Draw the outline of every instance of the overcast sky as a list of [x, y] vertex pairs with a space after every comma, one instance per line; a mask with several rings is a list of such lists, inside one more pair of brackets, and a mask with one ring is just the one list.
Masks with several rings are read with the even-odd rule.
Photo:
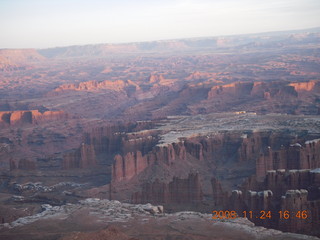
[[59, 46], [101, 43], [115, 43], [184, 38], [238, 34], [320, 27], [320, 0], [157, 0], [33, 0], [0, 0], [0, 48], [43, 48]]

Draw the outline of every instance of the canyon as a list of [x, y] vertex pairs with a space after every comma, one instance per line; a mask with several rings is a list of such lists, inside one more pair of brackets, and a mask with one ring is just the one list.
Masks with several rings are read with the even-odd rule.
[[[0, 49], [0, 236], [16, 240], [22, 235], [35, 239], [67, 239], [112, 236], [122, 239], [152, 239], [158, 231], [159, 239], [166, 239], [166, 234], [176, 240], [185, 235], [192, 239], [212, 239], [207, 229], [213, 230], [219, 239], [238, 239], [239, 234], [257, 239], [282, 239], [317, 239], [320, 235], [320, 75], [319, 28], [309, 31], [175, 40], [120, 44], [104, 44], [41, 49]], [[218, 220], [212, 219], [214, 210], [221, 213], [234, 212], [235, 220], [225, 215]], [[51, 224], [57, 225], [57, 232], [46, 231]], [[147, 225], [146, 236], [137, 232]], [[169, 229], [168, 222], [178, 230]], [[202, 228], [204, 237], [199, 237]], [[218, 227], [224, 229], [220, 235]]]

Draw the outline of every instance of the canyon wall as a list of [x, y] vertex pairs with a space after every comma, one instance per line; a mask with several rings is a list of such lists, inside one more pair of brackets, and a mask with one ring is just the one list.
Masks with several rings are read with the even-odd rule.
[[315, 115], [319, 114], [319, 110], [318, 95], [320, 87], [320, 81], [312, 81], [296, 83], [281, 81], [273, 81], [271, 82], [240, 82], [215, 86], [211, 87], [211, 88], [207, 95], [207, 99], [203, 101], [201, 105], [198, 105], [199, 108], [204, 108], [204, 112], [246, 111], [256, 112], [264, 114], [266, 113], [273, 112], [293, 114], [311, 114]]
[[131, 202], [136, 203], [145, 203], [152, 202], [150, 203], [175, 204], [188, 204], [192, 203], [195, 204], [201, 202], [203, 199], [202, 190], [198, 173], [190, 173], [186, 179], [175, 177], [168, 183], [162, 182], [157, 179], [153, 182], [149, 183], [147, 182], [143, 184], [141, 192], [136, 192], [132, 194]]
[[0, 112], [0, 127], [17, 126], [19, 126], [27, 124], [40, 124], [48, 121], [65, 120], [68, 118], [68, 114], [62, 111], [46, 111], [42, 113], [37, 110], [32, 110], [28, 111], [14, 111]]
[[[318, 227], [320, 223], [320, 214], [319, 210], [320, 204], [320, 173], [319, 169], [313, 170], [306, 169], [298, 170], [291, 170], [280, 169], [268, 171], [262, 183], [253, 181], [251, 184], [244, 184], [242, 190], [234, 190], [230, 196], [228, 204], [224, 206], [227, 210], [233, 209], [241, 216], [243, 216], [243, 211], [249, 212], [252, 211], [252, 217], [249, 216], [255, 224], [278, 229], [285, 231], [300, 233], [304, 233], [309, 232], [316, 236], [320, 234]], [[271, 212], [271, 217], [260, 218], [262, 211]], [[252, 192], [253, 187], [256, 191]]]
[[[66, 169], [92, 167], [100, 164], [107, 165], [112, 165], [113, 163], [112, 171], [115, 176], [115, 180], [123, 179], [127, 179], [130, 174], [134, 174], [140, 173], [146, 164], [143, 155], [151, 150], [158, 140], [156, 131], [141, 130], [150, 128], [154, 125], [150, 122], [142, 122], [133, 124], [131, 123], [125, 124], [111, 125], [103, 127], [95, 128], [85, 134], [83, 138], [83, 142], [78, 149], [65, 153], [63, 157], [63, 168]], [[136, 148], [138, 151], [134, 152]]]
[[202, 144], [190, 141], [182, 141], [184, 142], [174, 143], [162, 146], [158, 146], [154, 147], [151, 151], [143, 155], [140, 151], [134, 152], [136, 153], [131, 152], [124, 155], [116, 155], [114, 159], [112, 175], [113, 182], [124, 180], [128, 180], [132, 178], [137, 175], [149, 166], [154, 164], [160, 162], [170, 167], [176, 161], [185, 161], [187, 158], [187, 156], [197, 160], [202, 161], [203, 159]]
[[224, 99], [233, 98], [240, 98], [257, 99], [263, 99], [267, 100], [276, 98], [278, 99], [282, 99], [286, 97], [296, 97], [299, 95], [295, 89], [299, 89], [285, 82], [273, 82], [269, 83], [265, 82], [254, 82], [256, 83], [251, 82], [245, 83], [247, 82], [240, 82], [224, 85], [216, 86], [212, 87], [208, 95], [208, 99], [221, 98], [226, 98]]
[[307, 141], [302, 145], [298, 143], [292, 144], [287, 147], [282, 146], [279, 151], [273, 150], [270, 146], [266, 154], [262, 154], [257, 160], [257, 169], [256, 171], [257, 179], [263, 179], [266, 174], [268, 170], [285, 169], [312, 169], [320, 167], [320, 139], [314, 139], [316, 140]]
[[[262, 210], [266, 212], [270, 210], [274, 216], [270, 219], [257, 218], [249, 219], [259, 225], [293, 231], [292, 228], [297, 228], [296, 232], [305, 232], [307, 224], [298, 218], [293, 218], [284, 225], [283, 220], [275, 215], [284, 210], [293, 211], [317, 211], [320, 198], [319, 188], [320, 184], [319, 173], [308, 169], [318, 168], [320, 163], [320, 142], [315, 134], [313, 139], [303, 131], [229, 131], [216, 133], [205, 136], [182, 138], [177, 142], [159, 144], [159, 136], [161, 132], [154, 130], [152, 124], [146, 122], [140, 124], [127, 124], [94, 129], [83, 138], [84, 142], [79, 149], [68, 153], [64, 156], [63, 165], [65, 169], [79, 168], [98, 167], [100, 159], [105, 159], [105, 163], [109, 166], [112, 177], [110, 185], [110, 198], [137, 203], [147, 202], [178, 205], [207, 204], [213, 208], [218, 209], [234, 210], [240, 213], [244, 211], [251, 211], [255, 214], [261, 214]], [[308, 192], [306, 199], [304, 193], [294, 197], [289, 190], [298, 190], [304, 192], [300, 189], [304, 189]], [[310, 214], [310, 219], [315, 222], [318, 213]], [[315, 231], [314, 226], [310, 230]]]
[[10, 171], [17, 170], [36, 170], [37, 168], [36, 162], [35, 162], [31, 160], [26, 159], [22, 159], [18, 160], [10, 159], [9, 162], [10, 167]]
[[75, 84], [68, 84], [62, 85], [57, 88], [53, 91], [49, 93], [48, 92], [48, 96], [56, 96], [64, 92], [71, 91], [88, 91], [105, 90], [122, 91], [126, 89], [124, 88], [130, 87], [134, 87], [136, 86], [129, 83], [131, 82], [125, 82], [121, 80], [113, 81], [106, 80], [104, 81], [98, 82], [94, 80], [90, 81], [88, 81]]
[[[255, 173], [256, 179], [261, 182], [269, 170], [278, 169], [304, 169], [306, 165], [310, 168], [317, 168], [320, 156], [318, 143], [316, 140], [312, 141], [307, 141], [303, 147], [298, 144], [291, 144], [295, 141], [300, 141], [296, 134], [286, 134], [285, 138], [282, 132], [248, 132], [244, 134], [240, 132], [216, 134], [212, 136], [183, 139], [180, 142], [150, 147], [151, 151], [136, 151], [126, 152], [115, 156], [112, 166], [112, 178], [114, 182], [131, 179], [153, 164], [160, 162], [169, 167], [173, 165], [185, 162], [195, 161], [199, 166], [192, 165], [195, 169], [205, 165], [210, 167], [213, 174], [215, 168], [230, 166], [231, 170], [235, 164], [246, 166], [247, 175], [238, 177], [236, 171], [234, 177], [235, 178], [243, 179], [250, 176]], [[223, 172], [212, 182], [219, 181]], [[312, 165], [305, 164], [309, 159], [314, 159], [313, 161], [309, 161]], [[143, 149], [141, 145], [134, 145], [138, 149]], [[223, 200], [215, 200], [218, 202], [223, 202]], [[125, 148], [133, 150], [127, 147]]]
[[65, 153], [63, 157], [62, 168], [68, 170], [66, 169], [81, 168], [87, 168], [94, 167], [97, 165], [95, 151], [93, 146], [82, 143], [80, 148], [76, 150]]
[[130, 179], [144, 170], [148, 165], [148, 160], [147, 156], [142, 156], [141, 151], [134, 152], [136, 153], [130, 152], [128, 153], [123, 157], [119, 154], [115, 156], [114, 161], [114, 163], [112, 169], [112, 180], [115, 181], [129, 180]]

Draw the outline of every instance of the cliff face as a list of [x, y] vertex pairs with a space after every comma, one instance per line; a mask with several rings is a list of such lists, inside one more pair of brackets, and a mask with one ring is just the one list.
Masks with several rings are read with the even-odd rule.
[[293, 144], [287, 147], [281, 147], [281, 149], [277, 151], [273, 151], [271, 147], [268, 148], [268, 152], [265, 154], [261, 154], [257, 161], [257, 179], [263, 179], [266, 174], [267, 170], [284, 169], [312, 169], [320, 167], [320, 142], [319, 138], [314, 140], [305, 142], [304, 145], [300, 145], [299, 143]]
[[216, 86], [212, 88], [208, 95], [208, 99], [222, 98], [226, 98], [226, 99], [230, 98], [234, 99], [235, 98], [246, 98], [250, 100], [257, 99], [265, 99], [267, 100], [276, 98], [281, 99], [285, 97], [285, 96], [296, 97], [299, 95], [295, 90], [295, 87], [291, 85], [287, 85], [286, 83], [278, 82], [274, 82], [270, 83], [262, 82], [250, 83], [240, 82], [238, 83], [234, 83], [226, 85]]
[[[117, 125], [94, 129], [84, 137], [84, 142], [78, 150], [66, 154], [64, 160], [64, 168], [85, 168], [95, 166], [102, 158], [110, 168], [112, 176], [110, 187], [110, 198], [129, 201], [136, 203], [147, 202], [168, 204], [189, 205], [196, 203], [218, 209], [234, 210], [240, 213], [244, 211], [252, 211], [259, 214], [263, 210], [277, 213], [285, 208], [295, 211], [296, 207], [293, 206], [291, 200], [283, 200], [287, 190], [304, 189], [308, 191], [306, 210], [317, 209], [320, 196], [319, 188], [320, 184], [319, 174], [304, 168], [317, 168], [320, 161], [319, 143], [318, 139], [310, 140], [305, 131], [244, 131], [220, 132], [205, 136], [182, 138], [174, 143], [159, 144], [159, 130], [152, 129], [152, 123], [146, 123]], [[254, 223], [268, 227], [282, 228], [281, 219], [274, 216], [273, 219], [251, 219]], [[292, 219], [292, 226], [296, 226], [296, 219]], [[298, 231], [306, 231], [302, 224]]]
[[0, 112], [0, 126], [4, 127], [9, 126], [19, 126], [27, 124], [38, 124], [43, 123], [48, 121], [63, 120], [64, 120], [68, 118], [68, 116], [65, 112], [61, 111], [47, 111], [42, 113], [37, 110], [33, 110], [29, 111], [16, 111]]
[[[254, 216], [261, 215], [260, 211], [271, 211], [272, 217], [264, 219], [254, 217], [250, 220], [259, 225], [276, 228], [285, 231], [295, 232], [299, 233], [308, 232], [315, 235], [319, 235], [318, 227], [320, 223], [319, 218], [320, 194], [319, 184], [320, 182], [320, 174], [319, 170], [312, 170], [307, 169], [299, 170], [289, 170], [280, 169], [268, 171], [262, 183], [254, 181], [248, 184], [243, 185], [242, 191], [234, 190], [229, 198], [229, 202], [225, 209], [232, 208], [241, 215], [244, 211], [252, 211]], [[253, 191], [249, 189], [255, 189], [258, 191]]]
[[129, 85], [128, 84], [121, 80], [115, 81], [110, 81], [106, 80], [101, 82], [93, 81], [82, 82], [77, 84], [70, 84], [62, 85], [57, 88], [52, 92], [48, 95], [55, 95], [59, 93], [57, 92], [70, 91], [84, 91], [82, 90], [91, 91], [99, 90], [101, 89], [119, 91], [124, 90], [124, 88]]
[[74, 151], [69, 152], [63, 155], [63, 169], [82, 168], [86, 168], [95, 167], [97, 163], [96, 161], [96, 157], [93, 145], [89, 145], [82, 143], [80, 148]]
[[[274, 112], [294, 114], [318, 114], [319, 105], [317, 101], [320, 86], [319, 81], [312, 81], [299, 83], [281, 82], [273, 81], [275, 82], [257, 82], [251, 83], [243, 82], [233, 83], [225, 85], [221, 85], [212, 87], [207, 96], [207, 100], [202, 101], [202, 108], [204, 108], [206, 112], [226, 111], [253, 111], [259, 113]], [[201, 108], [200, 104], [198, 107]]]
[[136, 175], [143, 171], [148, 165], [148, 161], [147, 156], [142, 156], [141, 152], [139, 151], [138, 151], [134, 153], [130, 152], [128, 153], [123, 157], [119, 154], [115, 156], [114, 161], [114, 163], [112, 169], [112, 180], [115, 181], [129, 180]]
[[[143, 156], [145, 153], [149, 152], [158, 140], [156, 136], [156, 132], [143, 131], [139, 132], [142, 129], [151, 127], [153, 125], [147, 122], [143, 123], [132, 124], [114, 125], [93, 129], [89, 132], [85, 134], [82, 145], [76, 150], [66, 153], [63, 158], [63, 168], [66, 169], [90, 167], [96, 166], [97, 163], [109, 165], [113, 164], [112, 173], [115, 176], [114, 181], [129, 179], [133, 176], [141, 172], [147, 166], [147, 158]], [[133, 152], [136, 148], [139, 151]]]
[[170, 167], [174, 162], [178, 161], [186, 161], [187, 156], [201, 161], [203, 160], [202, 144], [191, 141], [186, 141], [178, 143], [174, 143], [163, 146], [157, 146], [151, 151], [144, 155], [139, 151], [135, 153], [131, 152], [124, 155], [119, 155], [115, 156], [113, 166], [112, 178], [114, 182], [123, 180], [127, 180], [137, 175], [149, 166], [160, 162]]
[[[304, 169], [309, 154], [309, 160], [314, 155], [314, 165], [309, 166], [315, 168], [319, 161], [318, 147], [316, 141], [309, 141], [303, 148], [296, 144], [291, 144], [292, 141], [297, 141], [295, 134], [288, 134], [284, 137], [284, 133], [262, 132], [249, 132], [245, 134], [239, 133], [223, 133], [208, 137], [197, 137], [183, 140], [177, 143], [156, 146], [150, 151], [140, 151], [118, 154], [114, 159], [112, 167], [112, 179], [114, 183], [131, 179], [150, 167], [160, 163], [170, 168], [173, 175], [180, 172], [174, 167], [181, 165], [188, 166], [189, 170], [193, 168], [198, 169], [206, 168], [208, 178], [211, 179], [209, 172], [217, 174], [217, 177], [205, 184], [214, 188], [213, 196], [215, 204], [219, 205], [227, 200], [225, 193], [224, 184], [230, 187], [230, 183], [236, 185], [245, 179], [255, 174], [255, 181], [262, 183], [268, 171], [274, 169]], [[222, 180], [227, 172], [235, 180]], [[238, 171], [235, 165], [241, 166], [245, 171]], [[221, 167], [226, 169], [225, 171], [219, 170]], [[272, 148], [278, 149], [272, 152]], [[208, 188], [205, 188], [205, 192], [208, 192]]]
[[[314, 213], [311, 211], [317, 209], [310, 209], [310, 204], [307, 199], [308, 195], [308, 191], [303, 189], [299, 190], [288, 190], [282, 198], [281, 201], [281, 210], [283, 214], [286, 210], [291, 216], [286, 219], [285, 215], [280, 217], [279, 222], [279, 228], [284, 231], [295, 232], [305, 232], [312, 231], [312, 222], [316, 224], [320, 223], [319, 219], [314, 218]], [[316, 205], [320, 206], [320, 201]], [[304, 213], [307, 216], [304, 219]]]
[[141, 192], [135, 192], [132, 196], [131, 202], [135, 203], [145, 203], [149, 202], [154, 203], [159, 203], [172, 204], [170, 203], [179, 204], [188, 204], [193, 203], [193, 204], [201, 202], [203, 198], [202, 190], [200, 182], [199, 176], [196, 172], [195, 174], [189, 174], [187, 178], [183, 179], [175, 177], [168, 183], [161, 182], [157, 180], [151, 183], [145, 183], [143, 184]]
[[311, 81], [307, 82], [292, 83], [288, 84], [293, 87], [294, 87], [295, 91], [299, 92], [308, 91], [319, 91], [320, 86], [319, 82], [315, 81]]
[[37, 167], [35, 162], [27, 159], [21, 159], [17, 161], [12, 159], [9, 160], [10, 167], [10, 171], [17, 170], [36, 170]]
[[251, 92], [253, 88], [253, 83], [234, 83], [230, 84], [218, 86], [212, 87], [208, 94], [208, 99], [211, 99], [219, 97], [227, 98], [230, 97], [234, 98], [235, 97], [237, 98], [243, 96], [250, 95]]
[[220, 181], [216, 178], [214, 177], [213, 176], [211, 180], [212, 190], [212, 194], [214, 205], [214, 206], [219, 207], [223, 206], [227, 207], [228, 193], [226, 190], [224, 190], [222, 186]]

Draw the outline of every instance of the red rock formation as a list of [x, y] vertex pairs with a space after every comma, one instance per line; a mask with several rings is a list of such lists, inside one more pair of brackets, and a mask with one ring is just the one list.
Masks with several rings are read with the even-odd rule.
[[17, 170], [15, 169], [22, 170], [35, 170], [36, 168], [36, 163], [33, 161], [26, 159], [21, 159], [18, 161], [16, 161], [12, 159], [9, 160], [10, 167], [10, 171]]
[[219, 180], [218, 180], [214, 177], [213, 176], [211, 180], [213, 196], [213, 201], [215, 206], [220, 207], [226, 206], [228, 198], [228, 192], [224, 190]]
[[240, 190], [233, 190], [229, 199], [227, 206], [225, 206], [225, 208], [232, 209], [232, 211], [236, 211], [241, 217], [243, 212], [243, 211], [247, 210], [244, 200], [244, 196], [245, 197], [242, 191]]
[[310, 169], [319, 168], [320, 166], [320, 139], [314, 139], [316, 140], [307, 141], [306, 140], [305, 145], [301, 150], [303, 151], [300, 151], [300, 157], [302, 160], [300, 163], [299, 168], [302, 169]]
[[239, 160], [242, 161], [255, 160], [260, 153], [264, 150], [266, 142], [263, 143], [263, 140], [269, 135], [262, 133], [254, 133], [250, 136], [249, 137], [247, 133], [242, 135], [242, 140], [241, 147], [239, 150]]
[[149, 78], [149, 83], [154, 83], [163, 81], [165, 79], [162, 74], [151, 74]]
[[203, 197], [199, 175], [198, 173], [192, 174], [190, 173], [187, 179], [182, 179], [175, 177], [168, 183], [164, 183], [157, 180], [151, 183], [145, 183], [143, 184], [141, 192], [137, 192], [132, 195], [132, 203], [143, 203], [147, 202], [154, 203], [164, 203], [168, 204], [173, 203], [179, 204], [190, 203], [198, 203], [202, 201]]
[[282, 146], [279, 151], [273, 151], [270, 146], [267, 154], [262, 154], [257, 160], [256, 167], [256, 171], [257, 179], [262, 180], [266, 174], [268, 170], [281, 169], [312, 169], [320, 167], [320, 139], [316, 139], [311, 141], [306, 141], [303, 146], [297, 143], [291, 145], [287, 147]]
[[[318, 228], [319, 224], [320, 208], [320, 174], [319, 170], [280, 170], [269, 170], [262, 184], [254, 181], [250, 184], [246, 184], [242, 191], [234, 190], [229, 199], [229, 204], [226, 209], [232, 208], [240, 214], [244, 211], [253, 211], [255, 217], [262, 211], [271, 211], [272, 215], [271, 219], [262, 219], [254, 217], [250, 220], [259, 225], [270, 227], [277, 228], [283, 231], [298, 232], [309, 232], [315, 235], [319, 234]], [[303, 210], [307, 216], [305, 219], [301, 216]], [[258, 189], [259, 192], [248, 190], [253, 188]], [[288, 211], [288, 215], [284, 216], [284, 211]], [[249, 193], [244, 197], [242, 192]], [[305, 190], [293, 190], [295, 189], [307, 189]]]
[[172, 144], [170, 144], [166, 146], [157, 147], [153, 152], [153, 153], [155, 156], [156, 161], [162, 161], [169, 165], [172, 163], [170, 162], [174, 162], [176, 158], [176, 155], [173, 147]]
[[317, 81], [310, 81], [308, 82], [304, 82], [292, 83], [288, 84], [293, 87], [294, 87], [295, 91], [299, 92], [302, 91], [311, 91], [316, 90], [316, 87], [319, 88], [319, 82]]
[[148, 166], [152, 164], [157, 161], [160, 161], [170, 165], [171, 162], [175, 160], [176, 155], [174, 149], [172, 145], [167, 145], [169, 146], [158, 147], [153, 151], [148, 153], [148, 154], [143, 156], [139, 150], [135, 153], [128, 153], [124, 156], [118, 155], [115, 156], [112, 171], [112, 177], [113, 181], [117, 181], [126, 180], [130, 179], [144, 170]]
[[53, 91], [49, 93], [48, 92], [48, 96], [55, 96], [60, 93], [71, 91], [90, 91], [107, 90], [118, 91], [123, 91], [128, 87], [132, 87], [136, 88], [136, 84], [134, 84], [130, 81], [124, 82], [126, 81], [121, 80], [113, 81], [107, 80], [99, 82], [95, 81], [96, 80], [92, 80], [90, 81], [82, 82], [74, 84], [65, 84], [60, 86]]
[[[319, 106], [316, 99], [320, 88], [318, 80], [316, 83], [306, 83], [302, 85], [299, 85], [295, 83], [285, 82], [259, 82], [253, 83], [241, 82], [222, 85], [212, 87], [208, 94], [207, 99], [201, 102], [201, 104], [197, 104], [198, 109], [205, 109], [205, 112], [230, 111], [253, 111], [259, 113], [274, 112], [294, 114], [317, 114]], [[302, 89], [313, 89], [309, 91]]]
[[226, 98], [226, 100], [232, 98], [245, 98], [253, 100], [272, 99], [276, 98], [278, 99], [282, 99], [287, 96], [292, 97], [297, 97], [298, 95], [296, 91], [294, 86], [283, 83], [277, 82], [265, 83], [261, 82], [253, 83], [240, 82], [238, 83], [233, 83], [225, 85], [217, 86], [213, 87], [208, 94], [208, 99], [221, 98]]
[[253, 83], [242, 83], [238, 82], [240, 83], [235, 83], [224, 85], [212, 87], [211, 90], [208, 94], [208, 99], [218, 98], [225, 97], [223, 98], [230, 97], [235, 98], [243, 96], [250, 95], [251, 92], [253, 87]]
[[[320, 220], [312, 217], [312, 212], [310, 208], [309, 209], [309, 204], [307, 199], [308, 195], [308, 191], [303, 189], [299, 190], [288, 190], [281, 200], [281, 211], [279, 214], [280, 219], [279, 220], [279, 227], [282, 231], [297, 232], [295, 233], [304, 232], [310, 232], [312, 229], [312, 222], [320, 223]], [[317, 206], [320, 206], [319, 202]]]
[[274, 212], [272, 206], [273, 194], [271, 190], [264, 190], [259, 192], [253, 191], [248, 191], [246, 196], [245, 199], [245, 204], [247, 212], [252, 211], [252, 219], [248, 214], [247, 216], [250, 220], [259, 225], [262, 225], [266, 227], [271, 227], [274, 220], [272, 214], [269, 219], [269, 217], [263, 216], [263, 214], [267, 213], [270, 211], [271, 214]]
[[203, 161], [203, 147], [201, 143], [191, 142], [193, 141], [185, 141], [184, 144], [187, 153], [188, 153], [195, 158], [201, 161], [202, 159]]
[[47, 111], [43, 113], [42, 113], [37, 110], [32, 110], [28, 111], [16, 111], [4, 112], [0, 112], [0, 126], [20, 126], [26, 124], [40, 124], [49, 121], [64, 120], [68, 118], [68, 116], [65, 112], [61, 111]]
[[[109, 155], [111, 154], [112, 158], [118, 153], [124, 154], [138, 150], [143, 154], [145, 154], [150, 151], [157, 141], [157, 131], [151, 131], [145, 130], [152, 127], [154, 123], [148, 122], [140, 122], [142, 123], [133, 124], [113, 125], [97, 128], [92, 129], [91, 132], [85, 134], [84, 142], [89, 145], [94, 145], [95, 150], [96, 154], [100, 154]], [[138, 132], [143, 129], [145, 131]]]
[[113, 168], [113, 176], [112, 178], [114, 181], [127, 180], [137, 175], [141, 172], [146, 168], [156, 162], [160, 162], [165, 163], [168, 167], [175, 161], [186, 160], [187, 156], [192, 157], [199, 160], [203, 160], [202, 145], [198, 143], [190, 141], [183, 141], [185, 142], [174, 143], [162, 146], [157, 146], [151, 151], [144, 155], [138, 150], [135, 154], [131, 153], [128, 153], [124, 155], [117, 155], [114, 159]]
[[[134, 130], [140, 131], [139, 130], [150, 127], [150, 123], [144, 123], [117, 125], [113, 125], [92, 129], [91, 132], [85, 134], [84, 138], [84, 142], [78, 150], [64, 154], [64, 168], [67, 169], [72, 168], [91, 167], [96, 165], [96, 156], [103, 159], [104, 163], [111, 164], [113, 159], [112, 175], [114, 176], [114, 181], [118, 181], [131, 178], [135, 175], [139, 174], [147, 165], [147, 156], [142, 156], [146, 153], [150, 151], [157, 141], [156, 132], [144, 130], [146, 131], [130, 133]], [[139, 150], [133, 153], [137, 148]]]
[[96, 158], [94, 148], [92, 145], [89, 145], [82, 143], [81, 147], [78, 149], [64, 154], [63, 159], [63, 164], [62, 162], [63, 169], [84, 168], [92, 167], [96, 166]]
[[148, 166], [147, 157], [148, 156], [142, 156], [141, 152], [139, 151], [138, 151], [134, 153], [130, 152], [128, 153], [123, 157], [119, 154], [115, 156], [112, 171], [112, 180], [115, 182], [125, 180], [129, 180], [133, 177], [137, 175], [141, 172]]

